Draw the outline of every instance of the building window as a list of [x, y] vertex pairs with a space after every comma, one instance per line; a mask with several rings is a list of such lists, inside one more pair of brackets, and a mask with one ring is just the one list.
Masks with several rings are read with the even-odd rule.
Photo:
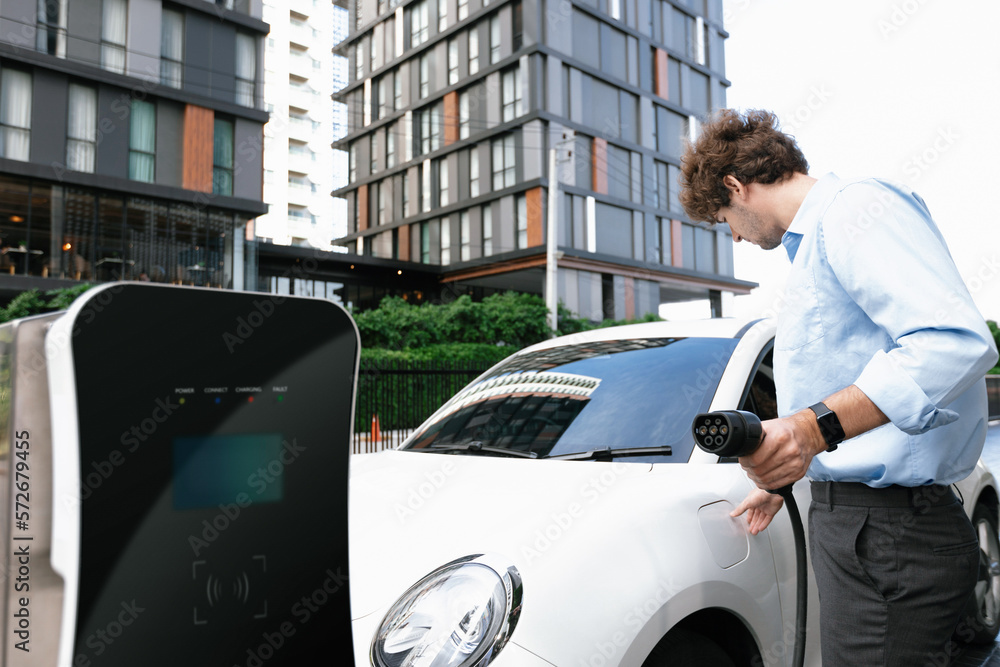
[[256, 56], [256, 46], [255, 37], [242, 33], [236, 33], [236, 103], [248, 107], [255, 107]]
[[450, 204], [450, 184], [448, 161], [444, 158], [438, 161], [439, 191], [439, 206], [444, 207]]
[[369, 147], [370, 165], [369, 174], [374, 174], [378, 171], [377, 154], [377, 138], [374, 132], [369, 135]]
[[426, 54], [419, 57], [419, 96], [421, 99], [425, 97], [429, 94], [429, 59]]
[[378, 56], [377, 47], [377, 43], [375, 37], [375, 33], [374, 31], [368, 35], [369, 47], [369, 57], [370, 69], [374, 72], [379, 66], [377, 60]]
[[394, 82], [394, 102], [393, 106], [394, 110], [398, 110], [402, 109], [402, 78], [398, 71], [393, 74]]
[[458, 45], [457, 40], [451, 40], [448, 45], [448, 81], [449, 85], [457, 83], [459, 76], [459, 62]]
[[66, 0], [38, 0], [37, 49], [42, 52], [60, 57], [65, 57], [66, 27]]
[[213, 179], [213, 193], [229, 196], [233, 195], [233, 160], [234, 150], [233, 123], [228, 120], [216, 118], [214, 122]]
[[428, 222], [425, 222], [420, 225], [420, 238], [421, 248], [420, 261], [426, 264], [430, 262], [430, 230]]
[[427, 0], [423, 0], [412, 5], [411, 12], [411, 47], [417, 46], [427, 40], [429, 35], [428, 24], [428, 11]]
[[447, 218], [442, 218], [440, 226], [440, 240], [441, 244], [440, 261], [440, 265], [447, 265], [451, 263], [451, 257], [450, 220]]
[[377, 184], [377, 225], [383, 225], [386, 223], [386, 193], [385, 182], [381, 182]]
[[161, 44], [160, 78], [163, 85], [175, 88], [181, 88], [182, 82], [182, 67], [184, 44], [183, 36], [184, 30], [184, 16], [179, 12], [163, 8], [162, 17]]
[[523, 30], [522, 3], [519, 1], [514, 3], [512, 11], [512, 47], [515, 52], [519, 50], [523, 43]]
[[127, 21], [127, 0], [103, 0], [101, 55], [101, 64], [102, 68], [119, 73], [125, 73]]
[[437, 150], [442, 147], [443, 129], [443, 103], [437, 103], [431, 107], [431, 150]]
[[385, 118], [391, 110], [388, 105], [390, 101], [388, 87], [388, 79], [390, 75], [386, 74], [380, 78], [377, 87], [377, 100], [376, 119]]
[[364, 60], [362, 44], [360, 41], [356, 44], [355, 53], [355, 79], [360, 80], [364, 78]]
[[9, 159], [24, 161], [29, 160], [32, 104], [32, 79], [30, 74], [12, 69], [3, 69], [0, 75], [0, 131], [2, 131], [2, 146], [0, 146], [0, 156]]
[[420, 172], [421, 181], [420, 206], [422, 212], [429, 212], [431, 208], [431, 169], [429, 161], [426, 161], [421, 165]]
[[458, 0], [458, 20], [463, 20], [468, 17], [469, 11], [469, 0]]
[[393, 168], [396, 164], [396, 125], [391, 125], [386, 132], [386, 168]]
[[97, 94], [94, 88], [72, 83], [69, 86], [66, 165], [69, 170], [94, 173], [95, 165], [97, 130]]
[[438, 10], [438, 32], [444, 32], [447, 28], [447, 0], [438, 0], [437, 4]]
[[509, 187], [515, 184], [516, 156], [514, 138], [514, 134], [507, 134], [501, 138], [494, 140], [492, 146], [493, 157], [492, 161], [493, 169], [493, 190], [499, 190], [505, 187]]
[[460, 261], [468, 261], [471, 257], [471, 237], [470, 216], [468, 211], [463, 211], [460, 215]]
[[479, 180], [480, 176], [479, 157], [478, 151], [475, 148], [470, 151], [470, 197], [477, 197], [480, 193], [480, 187]]
[[501, 31], [499, 18], [499, 14], [494, 14], [490, 19], [490, 63], [493, 64], [500, 60], [501, 42]]
[[153, 103], [136, 100], [132, 100], [131, 107], [130, 141], [129, 162], [129, 179], [153, 183], [155, 175], [155, 149], [156, 109]]
[[524, 195], [516, 196], [516, 248], [521, 249], [528, 247], [527, 232], [527, 217], [526, 198]]
[[502, 117], [504, 122], [510, 121], [522, 114], [522, 89], [520, 72], [519, 67], [515, 67], [504, 72], [502, 83]]
[[487, 205], [482, 208], [482, 252], [483, 256], [488, 256], [493, 254], [493, 236], [492, 213], [491, 205]]
[[402, 190], [401, 194], [402, 212], [404, 218], [411, 216], [409, 193], [409, 184], [408, 173], [404, 172], [402, 175], [401, 184]]
[[473, 26], [469, 33], [469, 71], [470, 75], [477, 73], [479, 70], [479, 34], [477, 26]]
[[349, 162], [348, 182], [350, 183], [357, 180], [357, 148], [356, 144], [351, 144], [348, 152]]
[[470, 137], [469, 92], [463, 91], [459, 96], [459, 133], [460, 139], [464, 139]]
[[419, 142], [420, 154], [425, 154], [441, 148], [442, 132], [442, 105], [439, 103], [425, 108], [419, 111], [419, 129], [420, 133]]

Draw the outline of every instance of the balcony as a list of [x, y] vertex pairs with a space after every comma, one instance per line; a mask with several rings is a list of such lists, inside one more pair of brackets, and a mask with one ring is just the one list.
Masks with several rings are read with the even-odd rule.
[[317, 161], [316, 154], [308, 147], [290, 143], [288, 157], [288, 165], [289, 171], [304, 173], [310, 173], [317, 167]]
[[306, 48], [319, 45], [320, 31], [314, 29], [305, 22], [296, 20], [291, 20], [289, 24], [289, 41]]
[[288, 105], [300, 109], [308, 110], [319, 109], [323, 102], [320, 93], [305, 82], [300, 82], [293, 80], [289, 80], [289, 94]]
[[322, 62], [311, 57], [307, 52], [303, 51], [293, 50], [289, 58], [289, 73], [304, 79], [309, 79], [321, 74]]

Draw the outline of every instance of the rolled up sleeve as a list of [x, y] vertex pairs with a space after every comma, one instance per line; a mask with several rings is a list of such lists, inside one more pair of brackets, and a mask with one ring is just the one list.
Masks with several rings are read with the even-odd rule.
[[997, 351], [985, 320], [978, 311], [941, 237], [921, 200], [913, 194], [873, 182], [862, 182], [844, 189], [830, 208], [821, 229], [828, 262], [844, 289], [872, 321], [888, 335], [884, 348], [870, 358], [855, 383], [897, 427], [907, 433], [916, 434], [956, 421], [959, 415], [946, 406], [984, 376], [997, 360]]

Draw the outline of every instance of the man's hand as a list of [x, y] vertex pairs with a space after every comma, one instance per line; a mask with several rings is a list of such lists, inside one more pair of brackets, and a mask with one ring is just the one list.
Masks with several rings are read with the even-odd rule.
[[827, 449], [814, 414], [811, 410], [805, 409], [786, 418], [763, 421], [763, 439], [757, 450], [750, 456], [740, 457], [739, 462], [754, 483], [761, 489], [772, 490], [790, 485], [805, 476], [813, 457]]
[[747, 521], [751, 534], [755, 535], [767, 528], [773, 518], [780, 510], [783, 504], [783, 500], [781, 496], [759, 489], [750, 492], [741, 504], [731, 512], [730, 516], [735, 518], [747, 511]]

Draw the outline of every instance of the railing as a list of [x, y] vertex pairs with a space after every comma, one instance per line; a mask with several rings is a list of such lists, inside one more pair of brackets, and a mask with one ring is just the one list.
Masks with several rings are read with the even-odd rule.
[[989, 420], [1000, 420], [1000, 375], [986, 375]]
[[488, 363], [410, 362], [387, 361], [377, 363], [362, 361], [358, 378], [353, 449], [354, 453], [370, 453], [398, 447], [411, 432], [453, 395], [492, 365]]

